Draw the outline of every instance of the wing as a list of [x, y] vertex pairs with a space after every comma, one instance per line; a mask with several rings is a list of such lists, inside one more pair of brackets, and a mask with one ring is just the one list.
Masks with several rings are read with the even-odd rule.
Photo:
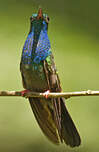
[[[64, 103], [64, 98], [58, 98], [56, 99], [52, 99], [53, 103], [53, 110], [56, 124], [60, 138], [60, 139], [62, 143], [63, 139], [66, 144], [71, 146], [72, 147], [79, 146], [81, 142], [81, 140], [78, 132], [68, 112]], [[46, 78], [49, 86], [49, 90], [52, 92], [61, 92], [60, 80], [59, 79], [55, 65], [54, 60], [54, 58], [52, 54], [49, 56], [48, 56], [44, 62], [44, 69], [46, 74]]]
[[[49, 90], [52, 92], [61, 92], [60, 82], [59, 79], [56, 68], [54, 61], [54, 58], [52, 54], [49, 56], [48, 56], [44, 62], [44, 69], [46, 76], [47, 81]], [[53, 106], [54, 117], [57, 129], [59, 134], [60, 139], [61, 143], [63, 141], [62, 136], [61, 121], [61, 105], [60, 98], [54, 99], [55, 98], [50, 99], [52, 100]]]

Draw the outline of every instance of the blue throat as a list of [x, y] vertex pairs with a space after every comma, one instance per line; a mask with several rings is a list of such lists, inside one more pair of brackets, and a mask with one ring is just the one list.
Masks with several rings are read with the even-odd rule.
[[[33, 26], [31, 29], [30, 33], [29, 33], [24, 45], [22, 55], [22, 63], [25, 64], [37, 64], [41, 63], [41, 61], [45, 60], [47, 56], [49, 56], [51, 53], [51, 49], [49, 48], [51, 48], [49, 39], [47, 33], [47, 27], [44, 25], [45, 26], [41, 29], [35, 29]], [[43, 20], [43, 24], [46, 24], [44, 22]]]

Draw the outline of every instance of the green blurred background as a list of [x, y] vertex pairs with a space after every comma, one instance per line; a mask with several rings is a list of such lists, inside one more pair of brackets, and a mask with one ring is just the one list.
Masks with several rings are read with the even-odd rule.
[[[48, 32], [52, 47], [53, 52], [55, 57], [55, 61], [58, 69], [61, 82], [64, 91], [77, 91], [90, 89], [95, 90], [99, 90], [99, 47], [99, 1], [97, 0], [91, 1], [93, 0], [59, 0], [61, 1], [55, 0], [0, 0], [0, 90], [21, 90], [23, 89], [21, 81], [21, 77], [19, 67], [22, 48], [25, 40], [29, 31], [30, 25], [29, 19], [32, 14], [33, 13], [37, 12], [39, 6], [43, 7], [43, 12], [48, 13], [49, 17], [50, 17], [49, 32]], [[49, 142], [45, 136], [44, 136], [35, 120], [30, 107], [28, 100], [18, 97], [0, 97], [0, 152], [65, 152], [98, 152], [99, 150], [99, 97], [79, 97], [71, 98], [66, 102], [69, 111], [80, 133], [82, 140], [82, 145], [78, 148], [72, 149], [64, 144], [56, 146]]]

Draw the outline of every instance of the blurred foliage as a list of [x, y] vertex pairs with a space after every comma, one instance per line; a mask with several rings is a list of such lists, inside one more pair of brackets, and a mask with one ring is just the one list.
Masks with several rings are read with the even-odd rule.
[[[52, 47], [62, 86], [64, 91], [77, 91], [90, 89], [95, 90], [99, 90], [99, 80], [98, 82], [99, 74], [99, 18], [98, 20], [99, 12], [99, 1], [97, 0], [91, 1], [93, 0], [60, 0], [62, 1], [52, 0], [0, 0], [0, 72], [0, 90], [19, 90], [23, 89], [21, 79], [19, 68], [21, 54], [23, 45], [29, 31], [29, 19], [32, 13], [37, 12], [39, 6], [41, 6], [46, 13], [50, 16], [49, 32], [48, 32]], [[54, 145], [48, 141], [41, 131], [32, 113], [28, 100], [16, 97], [0, 97], [0, 151], [5, 152], [36, 152], [34, 151], [41, 152], [79, 152], [88, 152], [99, 151], [99, 136], [98, 132], [99, 126], [99, 97], [82, 97], [68, 99], [66, 103], [69, 111], [80, 133], [82, 140], [82, 145], [78, 148], [72, 149], [64, 144], [57, 146]]]

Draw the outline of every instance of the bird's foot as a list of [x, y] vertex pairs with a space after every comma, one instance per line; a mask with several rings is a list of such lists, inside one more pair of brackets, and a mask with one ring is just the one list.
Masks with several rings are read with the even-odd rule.
[[47, 99], [50, 92], [50, 90], [47, 90], [47, 91], [43, 93], [43, 96]]
[[28, 94], [29, 90], [24, 90], [22, 91], [21, 92], [21, 96], [23, 96], [24, 97], [27, 92]]

